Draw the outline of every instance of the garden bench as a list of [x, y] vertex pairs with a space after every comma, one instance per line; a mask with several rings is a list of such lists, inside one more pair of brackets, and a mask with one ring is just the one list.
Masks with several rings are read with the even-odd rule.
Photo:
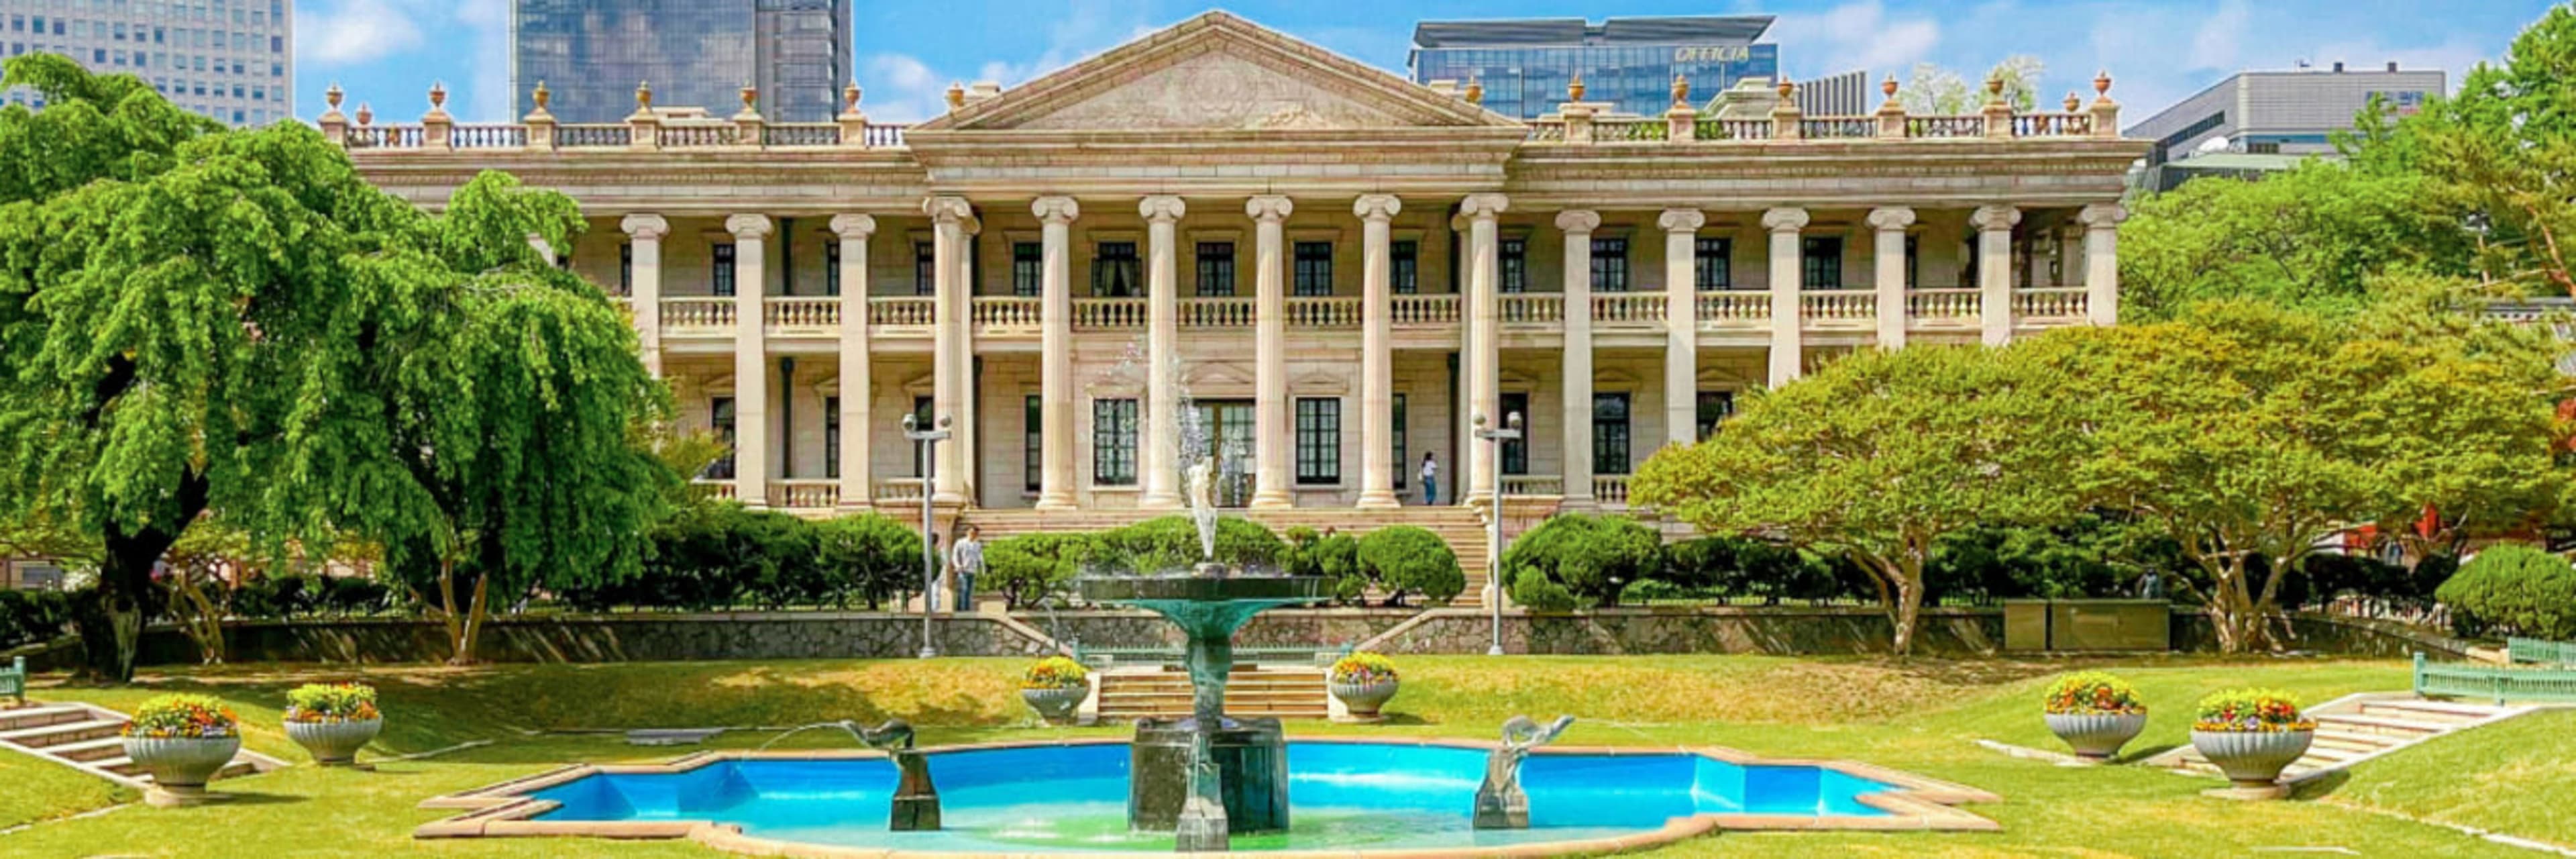
[[2527, 664], [2576, 668], [2576, 643], [2570, 643], [2524, 638], [2509, 638], [2507, 646], [2508, 663], [2518, 665]]
[[25, 694], [28, 675], [25, 659], [21, 657], [14, 657], [9, 668], [0, 671], [0, 693], [10, 696], [17, 705], [23, 706], [26, 702]]
[[2500, 705], [2510, 700], [2529, 701], [2576, 702], [2576, 665], [2516, 668], [2449, 663], [2431, 663], [2422, 652], [2415, 653], [2413, 683], [2415, 694], [2425, 697], [2454, 697], [2488, 699]]

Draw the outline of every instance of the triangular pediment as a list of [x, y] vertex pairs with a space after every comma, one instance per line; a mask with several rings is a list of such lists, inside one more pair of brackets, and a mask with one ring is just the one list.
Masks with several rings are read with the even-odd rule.
[[1223, 12], [1208, 12], [915, 127], [914, 132], [975, 131], [1133, 132], [1394, 129], [1420, 127], [1518, 127], [1520, 123], [1477, 106]]

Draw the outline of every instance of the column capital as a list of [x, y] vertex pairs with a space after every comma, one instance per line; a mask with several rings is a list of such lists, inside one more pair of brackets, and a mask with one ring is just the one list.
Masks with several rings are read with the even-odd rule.
[[1461, 204], [1461, 213], [1472, 219], [1492, 219], [1508, 209], [1508, 197], [1499, 193], [1478, 193], [1466, 195]]
[[1761, 221], [1763, 226], [1767, 231], [1774, 233], [1796, 232], [1805, 228], [1810, 220], [1809, 214], [1802, 208], [1776, 208], [1765, 211]]
[[1393, 195], [1381, 194], [1360, 195], [1355, 201], [1353, 211], [1355, 215], [1369, 221], [1387, 221], [1402, 210], [1400, 200]]
[[2079, 213], [2077, 220], [2089, 228], [2100, 229], [2114, 228], [2127, 219], [2129, 212], [2118, 202], [2086, 205]]
[[876, 222], [872, 215], [852, 213], [833, 216], [829, 223], [830, 230], [845, 240], [865, 240], [878, 228]]
[[1577, 234], [1587, 234], [1597, 230], [1602, 220], [1596, 211], [1588, 210], [1568, 210], [1558, 213], [1554, 222], [1558, 229], [1566, 233]]
[[1674, 209], [1663, 211], [1659, 217], [1658, 224], [1660, 228], [1670, 233], [1695, 232], [1706, 224], [1706, 217], [1703, 212], [1691, 209]]
[[668, 221], [658, 214], [638, 214], [627, 215], [620, 223], [621, 230], [631, 237], [638, 240], [659, 240], [669, 233]]
[[955, 221], [963, 235], [971, 237], [980, 234], [982, 227], [980, 218], [970, 216]]
[[772, 221], [765, 216], [754, 214], [736, 214], [726, 219], [725, 224], [726, 230], [739, 240], [757, 240], [765, 237], [773, 231]]
[[1247, 200], [1245, 209], [1247, 216], [1262, 222], [1272, 222], [1283, 221], [1293, 212], [1294, 206], [1290, 198], [1280, 195], [1262, 195], [1252, 197]]
[[1913, 209], [1905, 207], [1884, 207], [1871, 210], [1867, 217], [1867, 221], [1871, 227], [1880, 231], [1903, 230], [1916, 223], [1917, 217]]
[[1075, 199], [1068, 196], [1044, 196], [1034, 200], [1031, 207], [1032, 214], [1049, 224], [1067, 224], [1079, 217], [1080, 209]]
[[1139, 205], [1139, 213], [1150, 222], [1167, 223], [1178, 220], [1186, 213], [1186, 206], [1180, 197], [1169, 195], [1155, 195], [1142, 198]]
[[972, 218], [972, 207], [965, 198], [953, 196], [934, 196], [925, 199], [923, 210], [934, 222], [945, 225], [959, 222]]
[[2018, 209], [2012, 206], [1996, 204], [1983, 206], [1975, 210], [1971, 218], [1971, 224], [1981, 231], [2008, 231], [2022, 219]]

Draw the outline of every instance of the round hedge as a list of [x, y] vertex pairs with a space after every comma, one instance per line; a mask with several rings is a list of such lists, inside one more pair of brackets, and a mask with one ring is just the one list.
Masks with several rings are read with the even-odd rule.
[[1392, 594], [1391, 602], [1400, 603], [1406, 593], [1420, 594], [1426, 602], [1443, 603], [1456, 597], [1465, 588], [1465, 577], [1454, 552], [1442, 538], [1430, 530], [1416, 526], [1399, 525], [1373, 530], [1358, 540], [1357, 557], [1363, 572]]
[[1567, 596], [1565, 608], [1580, 600], [1603, 606], [1615, 605], [1623, 588], [1630, 583], [1658, 576], [1663, 569], [1663, 546], [1655, 529], [1621, 516], [1558, 515], [1516, 539], [1503, 556], [1504, 579], [1511, 584], [1514, 601], [1543, 611], [1559, 601], [1555, 592], [1561, 589]]
[[2449, 607], [2456, 627], [2466, 635], [2516, 635], [2559, 640], [2576, 638], [2576, 571], [2565, 558], [2536, 548], [2508, 544], [2491, 547], [2479, 553], [2436, 590], [2437, 600]]

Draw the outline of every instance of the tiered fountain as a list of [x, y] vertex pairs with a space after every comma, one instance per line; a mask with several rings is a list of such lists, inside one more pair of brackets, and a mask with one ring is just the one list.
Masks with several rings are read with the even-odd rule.
[[1232, 635], [1259, 612], [1275, 607], [1312, 603], [1325, 598], [1321, 577], [1284, 575], [1223, 564], [1215, 560], [1214, 461], [1208, 457], [1189, 471], [1189, 496], [1202, 547], [1202, 560], [1192, 569], [1123, 571], [1085, 575], [1076, 581], [1077, 591], [1089, 602], [1131, 606], [1155, 612], [1181, 629], [1186, 638], [1185, 663], [1193, 688], [1191, 716], [1178, 719], [1139, 719], [1132, 747], [1128, 817], [1133, 831], [1174, 832], [1179, 852], [1227, 850], [1230, 834], [1285, 831], [1289, 824], [1288, 765], [1281, 723], [1275, 718], [1236, 720], [1224, 714], [1225, 691], [1232, 666]]

